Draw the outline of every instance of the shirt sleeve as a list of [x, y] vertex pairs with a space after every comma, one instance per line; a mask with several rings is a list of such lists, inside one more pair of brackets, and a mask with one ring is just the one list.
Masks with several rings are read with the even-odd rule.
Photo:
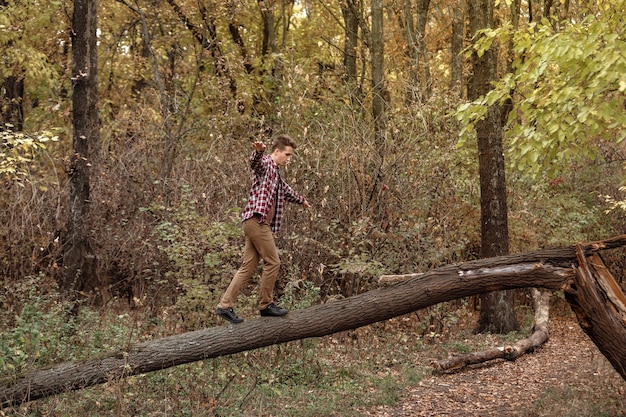
[[253, 151], [249, 159], [250, 168], [255, 174], [260, 175], [264, 175], [266, 168], [263, 163], [263, 159], [264, 151]]
[[283, 190], [285, 200], [291, 203], [302, 204], [304, 204], [305, 198], [293, 190], [285, 181], [281, 179], [281, 186]]

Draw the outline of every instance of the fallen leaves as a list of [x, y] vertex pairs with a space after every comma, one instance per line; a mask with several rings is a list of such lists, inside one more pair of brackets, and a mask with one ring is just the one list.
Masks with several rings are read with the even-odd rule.
[[[567, 415], [585, 415], [585, 408], [595, 409], [597, 413], [615, 417], [626, 416], [626, 383], [582, 331], [572, 317], [554, 319], [550, 321], [550, 338], [541, 348], [514, 361], [496, 361], [471, 367], [458, 373], [429, 376], [405, 393], [403, 403], [395, 407], [383, 406], [368, 411], [365, 415], [404, 417], [469, 416], [477, 417], [516, 416], [525, 417]], [[424, 358], [416, 358], [416, 365], [429, 362]], [[476, 338], [485, 337], [477, 334]]]

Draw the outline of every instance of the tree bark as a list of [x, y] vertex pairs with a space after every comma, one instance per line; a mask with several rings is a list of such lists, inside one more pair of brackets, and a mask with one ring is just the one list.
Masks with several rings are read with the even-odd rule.
[[[485, 258], [504, 255], [509, 252], [508, 220], [505, 171], [503, 144], [503, 133], [501, 123], [501, 106], [493, 105], [488, 110], [487, 116], [476, 124], [479, 162], [481, 221], [481, 256]], [[518, 329], [513, 302], [513, 294], [506, 292], [481, 295], [480, 315], [477, 330], [481, 332], [489, 332], [506, 333]], [[476, 51], [472, 54], [472, 63], [473, 73], [468, 83], [468, 96], [471, 101], [486, 94], [493, 88], [491, 83], [497, 79], [497, 55], [493, 46], [481, 55]], [[473, 0], [468, 2], [468, 11], [471, 35], [475, 37], [479, 35], [480, 30], [494, 28], [493, 16], [494, 8], [494, 0]]]
[[456, 91], [460, 97], [462, 96], [461, 87], [463, 76], [463, 59], [461, 55], [463, 48], [463, 43], [465, 20], [465, 6], [464, 2], [457, 2], [451, 6], [453, 18], [452, 25], [452, 31], [450, 45], [451, 54], [450, 71], [450, 89]]
[[75, 0], [72, 24], [72, 65], [73, 99], [73, 150], [68, 171], [70, 187], [69, 217], [67, 223], [67, 234], [63, 259], [64, 272], [59, 286], [74, 298], [81, 294], [88, 293], [106, 287], [99, 281], [96, 271], [96, 261], [89, 238], [90, 174], [99, 141], [99, 122], [97, 108], [98, 97], [97, 80], [96, 0]]
[[344, 72], [343, 78], [348, 88], [351, 104], [361, 106], [362, 100], [362, 94], [361, 89], [357, 82], [357, 54], [358, 42], [359, 22], [357, 14], [358, 10], [355, 0], [346, 0], [341, 2], [341, 9], [345, 27], [343, 58]]
[[[23, 101], [24, 103], [24, 81], [25, 75], [23, 70], [13, 69], [10, 68], [11, 64], [4, 63], [9, 66], [3, 70], [5, 74], [10, 74], [2, 82], [2, 96], [0, 99], [0, 130], [10, 130], [16, 132], [20, 132], [23, 130], [24, 116]], [[8, 6], [7, 0], [0, 0], [0, 8], [4, 8]], [[9, 41], [7, 45], [8, 49], [13, 45], [14, 41]], [[5, 125], [11, 125], [10, 129]]]
[[241, 61], [247, 74], [252, 74], [254, 69], [253, 60], [249, 55], [243, 38], [240, 31], [240, 25], [236, 18], [236, 14], [238, 9], [238, 2], [235, 0], [228, 0], [227, 4], [228, 16], [228, 27], [231, 38], [237, 47], [240, 55]]
[[586, 257], [583, 247], [577, 249], [578, 265], [575, 269], [575, 280], [565, 290], [565, 296], [576, 315], [579, 323], [584, 332], [592, 339], [602, 353], [625, 380], [626, 376], [626, 297], [598, 254]]
[[432, 86], [426, 41], [426, 26], [428, 19], [428, 11], [430, 4], [430, 0], [416, 0], [416, 18], [414, 23], [412, 8], [412, 0], [405, 0], [404, 7], [404, 11], [406, 24], [405, 30], [409, 60], [409, 78], [407, 87], [406, 98], [407, 104], [416, 103], [420, 103], [431, 96], [432, 90]]
[[372, 75], [372, 115], [374, 123], [374, 132], [375, 140], [379, 151], [384, 157], [384, 145], [386, 137], [387, 129], [386, 111], [388, 99], [388, 92], [385, 87], [384, 66], [384, 42], [383, 19], [383, 5], [382, 0], [372, 0], [371, 5], [371, 19], [372, 23], [371, 38], [371, 49], [372, 57], [371, 61]]
[[[323, 336], [360, 327], [402, 315], [443, 302], [486, 292], [531, 287], [553, 290], [563, 289], [575, 278], [576, 248], [571, 247], [484, 259], [445, 267], [421, 274], [403, 275], [403, 280], [392, 285], [345, 299], [291, 312], [283, 318], [261, 318], [249, 320], [241, 324], [215, 327], [138, 344], [127, 351], [102, 358], [76, 362], [63, 363], [46, 369], [36, 370], [21, 376], [3, 376], [0, 382], [0, 408], [7, 407], [72, 390], [76, 390], [130, 376], [159, 370], [182, 364], [236, 353], [295, 340]], [[579, 246], [580, 253], [587, 254], [626, 245], [626, 235]], [[615, 358], [614, 364], [626, 364], [626, 359], [613, 351], [626, 345], [626, 334], [614, 333], [604, 334], [595, 325], [592, 339], [597, 334], [602, 338], [623, 337], [608, 346]], [[617, 303], [624, 302], [618, 288], [611, 287]], [[591, 308], [591, 317], [587, 316], [586, 323], [595, 323]], [[626, 380], [626, 372], [622, 366], [621, 373]], [[598, 346], [604, 346], [606, 341], [597, 342]], [[598, 326], [603, 326], [604, 321], [598, 321]]]
[[[7, 125], [11, 125], [10, 131], [21, 132], [23, 129], [24, 115], [23, 105], [24, 97], [24, 75], [17, 76], [12, 75], [5, 78], [2, 84], [3, 97], [0, 103], [1, 130], [7, 129]], [[0, 5], [3, 5], [1, 1]]]

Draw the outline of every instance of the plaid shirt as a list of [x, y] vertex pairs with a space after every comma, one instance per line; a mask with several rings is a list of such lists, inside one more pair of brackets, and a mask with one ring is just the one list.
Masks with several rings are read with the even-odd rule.
[[254, 174], [252, 178], [253, 183], [248, 196], [248, 202], [241, 214], [242, 222], [254, 216], [255, 213], [261, 215], [260, 223], [267, 222], [268, 211], [274, 201], [275, 204], [273, 218], [269, 220], [271, 230], [275, 233], [280, 232], [281, 222], [285, 200], [292, 203], [300, 204], [304, 204], [305, 198], [296, 193], [280, 176], [278, 166], [271, 157], [271, 155], [264, 155], [264, 152], [253, 151], [249, 159], [250, 166]]

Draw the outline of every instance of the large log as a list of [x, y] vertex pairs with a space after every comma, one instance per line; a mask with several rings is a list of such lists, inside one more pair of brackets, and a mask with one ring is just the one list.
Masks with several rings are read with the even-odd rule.
[[[574, 276], [573, 266], [577, 261], [575, 247], [561, 249], [552, 249], [517, 255], [510, 255], [443, 267], [424, 274], [417, 274], [400, 283], [345, 299], [292, 312], [282, 318], [258, 318], [236, 325], [226, 325], [168, 337], [136, 345], [127, 352], [121, 352], [103, 358], [63, 363], [46, 369], [36, 370], [20, 376], [3, 376], [0, 382], [0, 409], [71, 390], [76, 390], [130, 376], [159, 370], [178, 365], [231, 354], [295, 340], [327, 335], [386, 320], [443, 302], [487, 292], [532, 287], [554, 290], [562, 289]], [[580, 246], [583, 251], [592, 252], [626, 245], [626, 235]]]
[[594, 254], [589, 257], [585, 256], [584, 248], [579, 247], [577, 253], [579, 266], [575, 268], [575, 280], [565, 288], [565, 296], [576, 315], [581, 328], [591, 339], [620, 375], [626, 380], [626, 297], [598, 254]]

